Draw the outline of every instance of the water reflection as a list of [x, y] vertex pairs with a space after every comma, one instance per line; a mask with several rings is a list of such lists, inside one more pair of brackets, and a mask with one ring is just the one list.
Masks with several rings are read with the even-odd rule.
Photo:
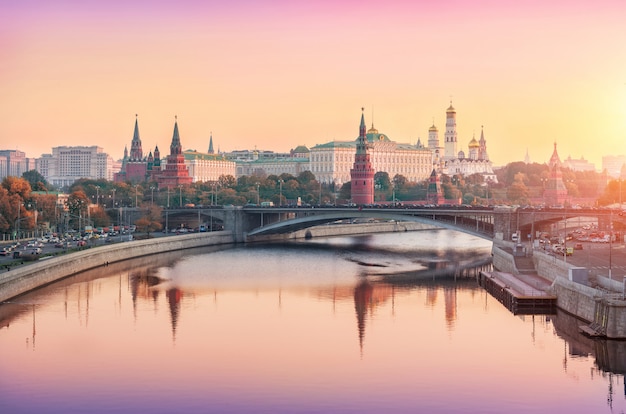
[[[74, 276], [0, 306], [0, 344], [6, 356], [0, 358], [4, 396], [0, 396], [0, 411], [11, 398], [23, 404], [60, 407], [58, 412], [77, 412], [68, 400], [78, 388], [84, 405], [96, 412], [206, 412], [208, 407], [217, 412], [383, 412], [543, 412], [547, 411], [598, 412], [597, 406], [624, 409], [623, 386], [625, 342], [592, 340], [578, 334], [576, 319], [560, 312], [549, 316], [513, 316], [479, 287], [472, 276], [477, 258], [489, 258], [489, 251], [472, 240], [447, 240], [457, 251], [447, 254], [438, 234], [423, 237], [424, 253], [415, 239], [382, 240], [380, 252], [372, 247], [376, 237], [276, 246], [253, 246], [166, 254], [112, 265]], [[119, 408], [98, 411], [105, 401], [119, 401]], [[35, 397], [22, 401], [24, 393]]]

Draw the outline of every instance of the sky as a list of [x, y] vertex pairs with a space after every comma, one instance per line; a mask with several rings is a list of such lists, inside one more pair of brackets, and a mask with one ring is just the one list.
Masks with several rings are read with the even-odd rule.
[[396, 142], [427, 143], [429, 126], [438, 126], [441, 145], [444, 141], [446, 108], [452, 103], [457, 112], [458, 149], [466, 152], [469, 141], [484, 130], [488, 153], [495, 166], [524, 160], [527, 150], [532, 162], [547, 163], [556, 141], [560, 158], [586, 159], [601, 168], [602, 155], [626, 155], [626, 3], [622, 0], [526, 0], [440, 0], [345, 0], [226, 0], [107, 0], [0, 0], [0, 149], [19, 149], [32, 158], [51, 151], [53, 146], [98, 145], [115, 159], [121, 159], [125, 146], [130, 147], [136, 115], [145, 154], [158, 145], [163, 156], [168, 153], [176, 117], [183, 148], [207, 152], [211, 134], [216, 151], [255, 149], [285, 152], [298, 146], [357, 139], [361, 108], [365, 108], [365, 121]]

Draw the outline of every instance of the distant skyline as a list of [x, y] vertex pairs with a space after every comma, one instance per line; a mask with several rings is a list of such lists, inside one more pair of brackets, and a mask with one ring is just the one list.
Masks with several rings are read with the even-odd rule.
[[283, 153], [299, 145], [313, 146], [335, 140], [357, 139], [361, 107], [365, 107], [366, 121], [396, 142], [427, 143], [429, 127], [435, 122], [442, 146], [445, 129], [445, 111], [451, 101], [457, 112], [458, 149], [466, 152], [469, 141], [484, 131], [489, 155], [495, 166], [523, 160], [528, 150], [532, 162], [547, 163], [556, 141], [561, 159], [583, 157], [600, 168], [602, 156], [626, 154], [626, 36], [623, 29], [626, 1], [591, 1], [432, 1], [370, 0], [271, 1], [115, 0], [105, 2], [25, 0], [0, 4], [0, 149], [19, 149], [32, 158], [51, 151], [52, 146], [99, 145], [116, 160], [122, 157], [125, 145], [130, 148], [136, 113], [145, 154], [157, 145], [167, 155], [176, 115], [183, 148], [207, 151], [211, 132], [216, 152], [259, 148]]

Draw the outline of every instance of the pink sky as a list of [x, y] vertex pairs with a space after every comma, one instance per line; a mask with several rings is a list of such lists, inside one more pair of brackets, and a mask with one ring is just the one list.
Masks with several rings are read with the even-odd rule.
[[451, 99], [457, 111], [459, 150], [467, 150], [467, 143], [484, 128], [490, 157], [496, 166], [523, 159], [528, 149], [532, 161], [547, 162], [556, 140], [561, 158], [585, 158], [600, 168], [602, 155], [626, 154], [626, 33], [623, 28], [626, 6], [624, 1], [314, 1], [64, 1], [29, 0], [0, 5], [0, 149], [20, 149], [35, 158], [59, 145], [98, 145], [118, 160], [132, 139], [135, 114], [139, 114], [139, 126], [145, 153], [156, 145], [167, 152], [177, 114], [183, 148], [207, 151], [211, 131], [216, 150], [259, 149], [279, 151], [357, 137], [361, 106], [366, 108], [366, 123], [371, 124], [373, 111], [375, 127], [397, 142], [427, 142], [428, 128], [435, 122], [443, 145], [446, 109]]

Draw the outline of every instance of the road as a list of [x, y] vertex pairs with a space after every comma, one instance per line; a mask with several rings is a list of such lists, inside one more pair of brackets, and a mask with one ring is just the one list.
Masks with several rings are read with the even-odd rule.
[[622, 281], [626, 274], [626, 245], [623, 243], [599, 243], [568, 241], [566, 246], [571, 247], [576, 243], [582, 244], [583, 250], [575, 250], [572, 256], [564, 257], [560, 255], [556, 256], [557, 260], [564, 260], [569, 263], [579, 267], [585, 267], [593, 274], [608, 277], [610, 269], [611, 279]]

